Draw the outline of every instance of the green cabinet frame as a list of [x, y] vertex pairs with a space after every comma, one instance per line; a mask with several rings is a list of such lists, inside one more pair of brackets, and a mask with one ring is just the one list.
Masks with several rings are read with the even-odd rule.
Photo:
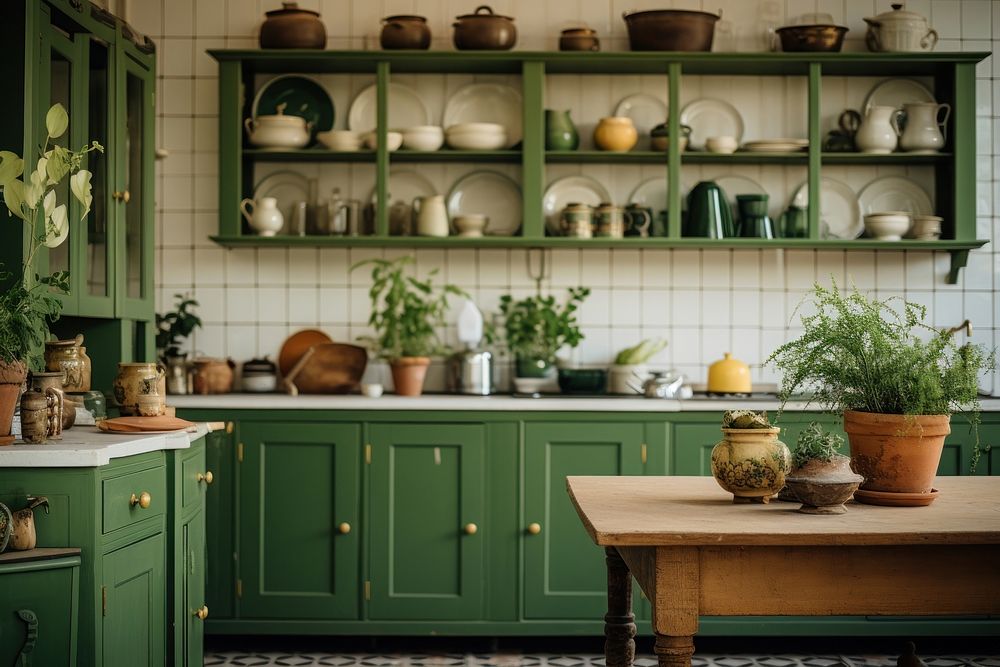
[[104, 593], [102, 619], [103, 667], [131, 667], [138, 664], [152, 665], [164, 663], [165, 649], [164, 635], [166, 602], [165, 595], [165, 546], [162, 534], [156, 534], [106, 555], [103, 560], [102, 589]]

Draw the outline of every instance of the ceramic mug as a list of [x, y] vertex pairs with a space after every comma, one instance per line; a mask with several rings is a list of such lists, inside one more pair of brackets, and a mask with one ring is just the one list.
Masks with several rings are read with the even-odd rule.
[[626, 206], [624, 210], [625, 230], [625, 236], [648, 237], [650, 228], [653, 222], [653, 216], [652, 209], [648, 207], [643, 207], [634, 203]]
[[560, 215], [560, 227], [565, 235], [569, 237], [580, 238], [591, 238], [593, 234], [593, 210], [588, 204], [574, 203], [570, 203], [563, 210]]
[[609, 203], [602, 203], [594, 212], [594, 220], [595, 236], [609, 238], [623, 238], [625, 234], [625, 224], [624, 213], [622, 208]]

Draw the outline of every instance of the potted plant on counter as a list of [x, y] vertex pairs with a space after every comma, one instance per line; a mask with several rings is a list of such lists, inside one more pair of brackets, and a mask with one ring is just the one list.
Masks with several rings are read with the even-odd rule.
[[41, 145], [41, 155], [33, 170], [25, 175], [25, 162], [11, 151], [0, 151], [0, 184], [3, 190], [3, 199], [11, 217], [19, 220], [28, 230], [23, 264], [19, 274], [0, 270], [0, 445], [11, 442], [10, 430], [15, 407], [28, 369], [44, 371], [43, 346], [49, 335], [49, 323], [59, 317], [62, 305], [56, 295], [69, 293], [69, 274], [63, 271], [41, 276], [36, 272], [36, 259], [41, 248], [56, 248], [68, 239], [70, 221], [67, 202], [57, 202], [57, 186], [69, 177], [69, 193], [79, 202], [80, 221], [86, 218], [92, 202], [90, 172], [81, 167], [88, 152], [104, 149], [96, 141], [76, 152], [51, 142], [66, 133], [69, 123], [68, 114], [60, 103], [50, 108], [45, 117], [46, 135]]
[[372, 265], [372, 284], [369, 293], [373, 309], [368, 322], [377, 335], [360, 339], [389, 361], [396, 393], [405, 396], [417, 396], [421, 394], [431, 356], [445, 352], [438, 333], [444, 327], [449, 295], [467, 297], [466, 292], [448, 283], [438, 287], [433, 284], [433, 278], [439, 270], [432, 270], [424, 281], [406, 273], [413, 260], [412, 256], [405, 256], [394, 260], [374, 259], [366, 260], [354, 265], [351, 270], [367, 265]]
[[634, 346], [623, 349], [616, 355], [613, 365], [609, 368], [609, 392], [615, 394], [639, 394], [643, 392], [643, 384], [650, 374], [646, 363], [667, 346], [667, 339], [646, 339]]
[[842, 415], [850, 445], [852, 470], [866, 478], [854, 498], [874, 504], [917, 505], [933, 501], [932, 487], [953, 411], [966, 411], [976, 436], [973, 468], [979, 455], [977, 426], [979, 419], [978, 374], [993, 365], [995, 356], [974, 345], [957, 346], [949, 333], [924, 325], [925, 308], [918, 304], [900, 301], [899, 311], [891, 301], [869, 299], [857, 291], [842, 292], [835, 283], [830, 289], [816, 284], [811, 295], [815, 314], [801, 316], [803, 335], [779, 347], [768, 359], [783, 373], [778, 397], [783, 404], [796, 393], [811, 392], [807, 400]]
[[555, 297], [538, 294], [519, 300], [508, 294], [500, 298], [500, 309], [503, 317], [507, 345], [515, 357], [515, 372], [517, 377], [542, 378], [551, 376], [557, 353], [564, 345], [574, 349], [584, 338], [576, 318], [576, 311], [591, 291], [586, 286], [568, 289], [568, 297], [562, 305], [557, 304]]
[[839, 453], [844, 439], [839, 435], [825, 430], [818, 422], [811, 422], [799, 435], [792, 453], [792, 469], [785, 479], [786, 489], [791, 499], [802, 503], [799, 512], [810, 514], [833, 515], [846, 513], [844, 503], [852, 497], [863, 478], [850, 469], [850, 458]]

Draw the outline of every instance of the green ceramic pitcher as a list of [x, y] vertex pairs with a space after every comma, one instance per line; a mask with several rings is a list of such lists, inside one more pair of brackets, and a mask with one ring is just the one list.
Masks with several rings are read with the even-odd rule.
[[563, 111], [557, 110], [545, 109], [545, 150], [557, 150], [561, 151], [576, 150], [579, 145], [579, 135], [572, 121], [568, 110]]
[[695, 186], [688, 195], [688, 215], [683, 227], [683, 236], [689, 237], [727, 238], [735, 236], [732, 212], [725, 193], [714, 181], [702, 181]]

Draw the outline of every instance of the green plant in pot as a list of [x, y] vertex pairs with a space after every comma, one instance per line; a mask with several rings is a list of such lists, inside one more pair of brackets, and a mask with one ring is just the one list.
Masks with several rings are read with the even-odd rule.
[[854, 493], [864, 479], [850, 469], [850, 458], [839, 453], [844, 441], [840, 435], [827, 431], [817, 422], [812, 422], [800, 433], [792, 454], [793, 468], [784, 481], [786, 485], [780, 498], [801, 502], [800, 512], [809, 514], [828, 515], [842, 514], [846, 512], [844, 504]]
[[180, 349], [180, 344], [185, 340], [198, 328], [202, 327], [202, 319], [191, 309], [199, 306], [197, 301], [182, 294], [174, 294], [175, 301], [174, 310], [163, 314], [156, 314], [156, 346], [160, 357], [165, 359], [186, 356]]
[[976, 436], [973, 469], [979, 455], [977, 426], [979, 421], [978, 375], [994, 365], [994, 355], [975, 345], [957, 346], [948, 331], [939, 331], [925, 324], [926, 310], [922, 305], [892, 299], [885, 301], [867, 298], [856, 290], [841, 291], [835, 283], [829, 289], [815, 284], [811, 297], [815, 313], [801, 316], [803, 335], [779, 347], [768, 359], [782, 374], [779, 397], [783, 404], [796, 393], [811, 392], [807, 400], [842, 416], [850, 445], [852, 469], [865, 479], [855, 497], [860, 501], [885, 504], [926, 504], [933, 500], [932, 487], [953, 411], [966, 412]]
[[40, 148], [40, 156], [33, 171], [25, 173], [25, 161], [13, 152], [0, 150], [0, 185], [10, 217], [27, 228], [24, 261], [17, 274], [0, 267], [0, 445], [11, 442], [10, 429], [14, 411], [27, 370], [44, 371], [43, 346], [49, 335], [49, 325], [61, 313], [61, 303], [56, 295], [69, 293], [69, 274], [63, 271], [44, 275], [37, 274], [36, 261], [42, 249], [59, 247], [68, 238], [70, 221], [69, 202], [59, 202], [57, 192], [61, 183], [68, 178], [70, 195], [78, 202], [79, 220], [86, 219], [92, 202], [90, 172], [82, 168], [87, 154], [94, 150], [103, 151], [103, 147], [94, 142], [77, 151], [55, 144], [54, 140], [64, 135], [69, 127], [69, 115], [60, 103], [50, 108], [45, 117], [46, 134]]
[[430, 357], [446, 352], [438, 333], [445, 325], [449, 296], [467, 297], [466, 293], [455, 285], [445, 284], [439, 287], [432, 283], [438, 269], [432, 270], [424, 280], [407, 274], [407, 269], [413, 261], [412, 256], [404, 256], [392, 261], [381, 259], [366, 260], [354, 265], [351, 270], [368, 265], [372, 266], [372, 285], [369, 291], [372, 307], [369, 324], [376, 332], [375, 336], [360, 339], [389, 361], [396, 393], [408, 396], [421, 395]]
[[584, 338], [576, 318], [577, 309], [591, 292], [587, 287], [569, 288], [567, 299], [560, 306], [553, 295], [543, 296], [539, 293], [519, 300], [508, 294], [500, 298], [500, 310], [503, 317], [507, 345], [515, 357], [515, 372], [518, 377], [544, 378], [552, 374], [557, 352], [565, 346], [575, 348]]

